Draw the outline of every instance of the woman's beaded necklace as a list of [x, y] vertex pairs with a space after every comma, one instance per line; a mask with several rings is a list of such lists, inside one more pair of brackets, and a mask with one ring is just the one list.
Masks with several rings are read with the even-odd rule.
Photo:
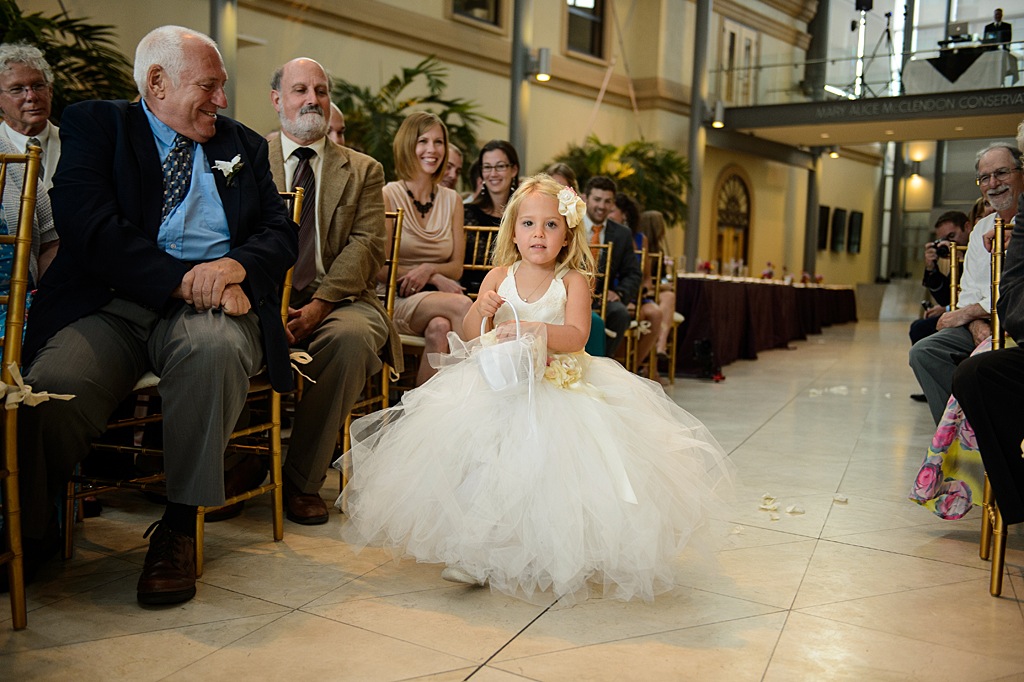
[[407, 193], [418, 213], [420, 214], [421, 218], [426, 218], [427, 213], [431, 211], [434, 205], [435, 192], [432, 187], [429, 201], [425, 203], [419, 202], [408, 187], [403, 180], [403, 185]]

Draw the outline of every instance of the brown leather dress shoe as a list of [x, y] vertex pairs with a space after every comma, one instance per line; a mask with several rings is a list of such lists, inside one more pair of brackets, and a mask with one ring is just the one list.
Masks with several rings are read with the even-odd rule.
[[137, 588], [137, 599], [140, 604], [153, 605], [174, 604], [190, 600], [196, 594], [196, 574], [195, 539], [179, 532], [172, 530], [160, 520], [153, 523], [145, 533], [144, 537], [152, 536]]
[[327, 523], [329, 519], [329, 514], [326, 504], [319, 494], [306, 494], [301, 492], [291, 484], [286, 481], [283, 487], [284, 506], [287, 518], [296, 523], [303, 525], [319, 525]]

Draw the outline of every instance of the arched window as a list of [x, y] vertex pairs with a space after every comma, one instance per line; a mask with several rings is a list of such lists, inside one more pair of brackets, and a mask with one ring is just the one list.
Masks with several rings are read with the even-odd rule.
[[720, 271], [724, 273], [729, 260], [740, 261], [749, 264], [748, 249], [750, 218], [750, 193], [746, 181], [736, 173], [728, 173], [719, 186], [716, 200], [715, 233], [716, 257], [720, 265]]

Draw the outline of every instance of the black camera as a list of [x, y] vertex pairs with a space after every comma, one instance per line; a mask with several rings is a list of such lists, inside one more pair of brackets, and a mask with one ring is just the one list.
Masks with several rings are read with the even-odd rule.
[[950, 249], [949, 242], [942, 240], [935, 240], [931, 245], [936, 251], [938, 258], [948, 258], [950, 255]]

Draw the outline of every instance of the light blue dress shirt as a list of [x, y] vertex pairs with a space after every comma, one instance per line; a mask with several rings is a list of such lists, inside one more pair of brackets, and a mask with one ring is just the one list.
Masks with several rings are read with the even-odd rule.
[[[197, 262], [214, 260], [223, 256], [230, 250], [230, 230], [212, 170], [201, 145], [193, 142], [193, 162], [191, 184], [185, 198], [170, 213], [160, 226], [157, 241], [158, 245], [168, 253], [182, 260]], [[143, 107], [154, 135], [160, 160], [162, 165], [173, 146], [176, 132], [157, 118], [143, 101]]]

